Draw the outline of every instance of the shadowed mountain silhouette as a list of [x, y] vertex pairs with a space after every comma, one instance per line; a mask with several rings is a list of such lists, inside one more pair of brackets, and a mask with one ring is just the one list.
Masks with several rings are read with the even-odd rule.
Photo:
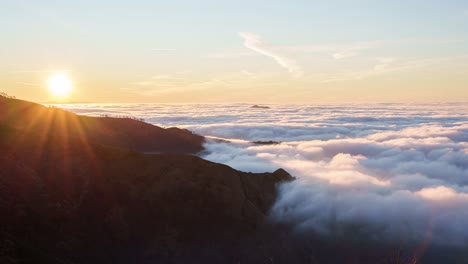
[[204, 138], [185, 129], [173, 128], [165, 129], [136, 120], [129, 118], [96, 117], [80, 116], [70, 112], [54, 107], [49, 107], [25, 101], [3, 97], [0, 96], [0, 124], [16, 129], [18, 133], [23, 134], [19, 138], [23, 137], [30, 138], [29, 133], [36, 133], [41, 137], [36, 140], [44, 140], [53, 138], [56, 143], [59, 140], [66, 140], [69, 138], [77, 138], [88, 143], [93, 143], [108, 146], [129, 149], [144, 152], [161, 152], [184, 153], [190, 154], [198, 152], [203, 149]]
[[0, 263], [163, 263], [172, 262], [183, 263], [201, 260], [215, 261], [229, 257], [234, 261], [241, 256], [240, 252], [242, 237], [252, 237], [265, 223], [267, 214], [276, 197], [276, 186], [279, 182], [293, 180], [282, 168], [272, 173], [246, 173], [237, 171], [227, 166], [206, 161], [198, 157], [181, 154], [146, 154], [132, 150], [163, 152], [170, 151], [193, 153], [201, 149], [202, 137], [180, 129], [163, 129], [130, 119], [83, 117], [64, 111], [14, 99], [0, 98], [0, 208]]
[[254, 105], [249, 108], [263, 109], [268, 109], [271, 107], [258, 105]]

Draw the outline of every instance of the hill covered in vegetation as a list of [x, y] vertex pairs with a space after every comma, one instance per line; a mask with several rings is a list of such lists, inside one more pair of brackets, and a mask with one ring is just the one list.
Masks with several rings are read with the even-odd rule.
[[[280, 169], [272, 173], [257, 174], [240, 172], [227, 166], [206, 161], [198, 157], [168, 152], [194, 153], [202, 149], [203, 137], [193, 134], [189, 131], [175, 128], [163, 129], [133, 119], [100, 118], [79, 116], [65, 111], [11, 98], [0, 97], [0, 216], [0, 263], [180, 263], [204, 261], [215, 262], [226, 260], [233, 262], [244, 259], [254, 262], [266, 258], [261, 253], [249, 254], [260, 248], [258, 234], [266, 225], [266, 216], [276, 197], [276, 186], [279, 182], [293, 180], [288, 173]], [[165, 153], [152, 155], [141, 153], [147, 151]]]

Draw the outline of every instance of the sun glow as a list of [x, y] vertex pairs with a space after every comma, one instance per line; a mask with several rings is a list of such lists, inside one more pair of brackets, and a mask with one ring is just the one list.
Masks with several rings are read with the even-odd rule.
[[57, 98], [62, 98], [67, 97], [70, 93], [72, 89], [72, 83], [70, 79], [67, 75], [63, 74], [55, 74], [49, 78], [48, 83], [48, 87], [51, 94], [53, 96]]

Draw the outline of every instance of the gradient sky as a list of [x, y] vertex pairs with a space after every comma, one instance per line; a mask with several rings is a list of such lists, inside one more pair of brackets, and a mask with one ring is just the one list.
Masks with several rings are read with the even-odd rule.
[[43, 102], [52, 100], [47, 87], [47, 81], [54, 72], [64, 72], [73, 80], [73, 92], [68, 100], [95, 102], [160, 102], [169, 103], [186, 102], [205, 103], [244, 102], [267, 103], [373, 102], [390, 101], [468, 101], [468, 1], [371, 0], [341, 1], [258, 1], [252, 0], [218, 1], [163, 1], [17, 0], [1, 0], [0, 17], [0, 90], [24, 99]]

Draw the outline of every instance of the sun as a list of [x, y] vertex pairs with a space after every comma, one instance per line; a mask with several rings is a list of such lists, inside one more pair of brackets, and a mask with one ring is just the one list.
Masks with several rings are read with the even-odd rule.
[[50, 92], [52, 96], [58, 98], [62, 98], [67, 97], [70, 93], [72, 89], [72, 83], [70, 79], [67, 75], [63, 74], [53, 74], [48, 80], [48, 87]]

